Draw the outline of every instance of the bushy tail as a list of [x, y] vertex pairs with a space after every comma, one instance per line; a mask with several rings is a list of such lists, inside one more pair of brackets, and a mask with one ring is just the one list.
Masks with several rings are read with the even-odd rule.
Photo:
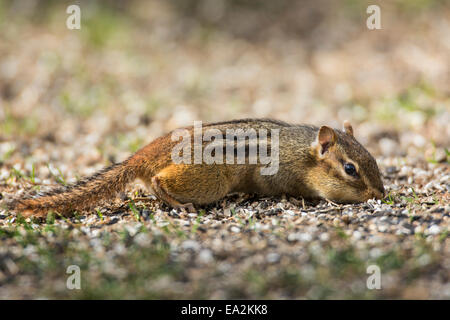
[[115, 164], [100, 171], [90, 177], [85, 178], [70, 186], [55, 189], [35, 197], [31, 197], [13, 200], [9, 206], [12, 210], [25, 216], [36, 216], [45, 217], [50, 210], [66, 216], [72, 215], [74, 211], [88, 208], [93, 206], [103, 200], [107, 200], [114, 197], [117, 193], [123, 191], [127, 184], [131, 182], [137, 178], [137, 172], [130, 163], [129, 159], [121, 163]]

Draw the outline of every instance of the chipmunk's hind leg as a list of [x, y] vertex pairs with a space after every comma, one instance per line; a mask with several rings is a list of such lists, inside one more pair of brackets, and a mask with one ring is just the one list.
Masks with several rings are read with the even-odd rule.
[[161, 186], [161, 182], [159, 177], [158, 176], [154, 176], [151, 180], [151, 187], [156, 197], [170, 206], [174, 208], [184, 208], [188, 209], [189, 212], [196, 212], [196, 210], [193, 204], [191, 203], [185, 203], [183, 204], [178, 201], [168, 194], [166, 190]]
[[163, 201], [169, 205], [176, 208], [183, 207], [191, 208], [195, 205], [202, 205], [214, 202], [222, 198], [229, 193], [229, 186], [222, 182], [227, 180], [221, 177], [222, 173], [211, 165], [197, 166], [174, 164], [164, 169], [151, 178], [150, 185], [156, 197]]

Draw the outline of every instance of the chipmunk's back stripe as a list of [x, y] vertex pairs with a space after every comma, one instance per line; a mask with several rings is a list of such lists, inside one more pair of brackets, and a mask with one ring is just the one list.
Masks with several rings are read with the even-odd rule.
[[255, 123], [260, 124], [261, 122], [265, 122], [275, 124], [284, 127], [292, 126], [292, 125], [283, 121], [279, 120], [269, 119], [265, 118], [261, 119], [245, 118], [247, 119], [239, 119], [220, 122], [218, 122], [203, 124], [203, 127], [207, 127], [224, 125], [231, 124], [240, 124]]

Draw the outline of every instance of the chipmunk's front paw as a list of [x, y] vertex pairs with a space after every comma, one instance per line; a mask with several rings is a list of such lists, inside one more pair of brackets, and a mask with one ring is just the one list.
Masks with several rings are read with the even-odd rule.
[[181, 204], [176, 206], [176, 208], [181, 208], [179, 209], [185, 210], [189, 213], [197, 213], [197, 211], [195, 207], [192, 203], [188, 203], [184, 204]]

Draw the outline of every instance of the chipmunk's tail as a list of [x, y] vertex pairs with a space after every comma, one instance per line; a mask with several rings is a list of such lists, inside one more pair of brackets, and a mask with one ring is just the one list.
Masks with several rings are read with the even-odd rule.
[[13, 200], [9, 205], [10, 209], [25, 216], [34, 216], [45, 217], [50, 210], [66, 216], [72, 215], [74, 211], [89, 208], [101, 201], [112, 198], [119, 192], [123, 191], [128, 183], [136, 179], [138, 172], [131, 163], [131, 158], [121, 163], [115, 164], [100, 171], [90, 177], [85, 178], [70, 186], [55, 189], [49, 192], [33, 197]]

